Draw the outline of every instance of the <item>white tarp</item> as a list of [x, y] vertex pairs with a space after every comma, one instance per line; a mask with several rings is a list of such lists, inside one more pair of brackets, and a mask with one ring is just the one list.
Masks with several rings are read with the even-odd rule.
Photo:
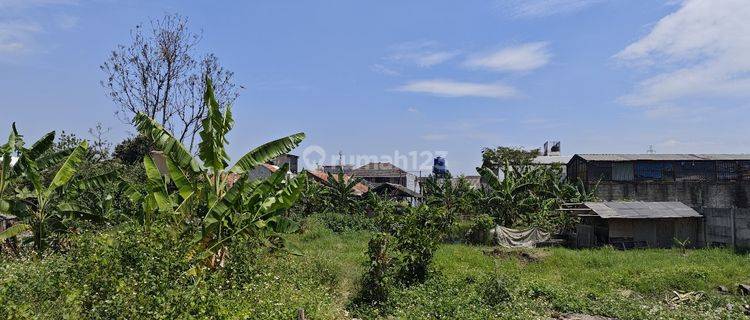
[[497, 245], [508, 248], [521, 247], [526, 247], [528, 248], [535, 247], [538, 243], [546, 241], [550, 239], [550, 233], [542, 231], [536, 228], [533, 228], [522, 230], [513, 229], [500, 226], [496, 226], [491, 232], [494, 239]]

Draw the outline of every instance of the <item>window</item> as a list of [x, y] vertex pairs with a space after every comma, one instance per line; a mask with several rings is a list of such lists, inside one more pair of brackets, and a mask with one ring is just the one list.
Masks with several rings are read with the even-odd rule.
[[635, 163], [635, 177], [637, 180], [654, 181], [674, 181], [674, 171], [672, 162], [658, 162], [644, 161], [640, 161]]

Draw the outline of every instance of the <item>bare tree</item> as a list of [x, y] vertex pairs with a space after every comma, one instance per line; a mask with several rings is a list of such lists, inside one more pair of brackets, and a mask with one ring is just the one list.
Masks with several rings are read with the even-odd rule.
[[151, 20], [148, 30], [142, 25], [137, 25], [131, 32], [131, 43], [127, 45], [119, 45], [100, 67], [107, 77], [100, 82], [119, 109], [114, 113], [123, 121], [130, 122], [136, 113], [143, 112], [159, 122], [176, 134], [180, 141], [193, 147], [196, 134], [201, 127], [200, 119], [204, 117], [206, 111], [202, 102], [202, 93], [207, 75], [212, 78], [220, 105], [231, 104], [239, 95], [233, 80], [233, 73], [223, 68], [214, 54], [206, 54], [200, 57], [195, 51], [201, 39], [201, 35], [188, 31], [186, 18], [174, 14]]

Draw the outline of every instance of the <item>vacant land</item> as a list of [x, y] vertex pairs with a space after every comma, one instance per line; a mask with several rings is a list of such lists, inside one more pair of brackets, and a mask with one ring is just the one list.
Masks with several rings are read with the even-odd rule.
[[[305, 253], [301, 257], [280, 253], [266, 253], [248, 258], [238, 251], [234, 260], [253, 259], [254, 265], [245, 270], [239, 265], [230, 265], [222, 272], [195, 278], [185, 274], [186, 267], [166, 248], [172, 244], [169, 235], [150, 235], [143, 239], [113, 241], [113, 233], [82, 237], [81, 243], [65, 255], [56, 254], [40, 260], [10, 260], [0, 263], [0, 318], [102, 318], [108, 316], [135, 318], [147, 316], [155, 318], [226, 318], [291, 319], [301, 307], [310, 319], [372, 318], [376, 317], [462, 319], [546, 319], [574, 313], [631, 319], [744, 319], [744, 305], [750, 303], [749, 297], [736, 294], [737, 284], [750, 282], [750, 257], [719, 249], [697, 250], [646, 250], [618, 251], [610, 249], [574, 250], [561, 248], [522, 250], [500, 250], [495, 248], [460, 245], [442, 245], [435, 256], [428, 282], [407, 288], [394, 288], [386, 308], [378, 309], [352, 309], [349, 305], [365, 269], [365, 250], [370, 234], [364, 231], [337, 234], [320, 226], [289, 239]], [[696, 292], [676, 301], [674, 292]], [[717, 286], [726, 286], [731, 292], [719, 293]]]
[[[520, 319], [556, 317], [566, 313], [581, 313], [629, 319], [654, 319], [743, 318], [743, 304], [750, 304], [750, 299], [736, 294], [737, 283], [750, 283], [750, 256], [719, 249], [694, 250], [683, 253], [679, 250], [644, 250], [620, 251], [609, 249], [587, 250], [573, 250], [561, 248], [522, 250], [507, 250], [461, 245], [442, 245], [435, 258], [433, 277], [424, 284], [397, 291], [392, 298], [391, 314], [398, 318], [497, 318]], [[334, 264], [339, 271], [333, 290], [340, 307], [344, 309], [348, 296], [356, 289], [357, 277], [363, 272], [364, 254], [367, 233], [350, 233], [345, 235], [316, 234], [299, 237], [297, 242], [307, 252], [306, 256], [290, 258], [301, 262]], [[492, 301], [492, 282], [499, 279], [507, 288], [511, 297], [508, 301]], [[673, 302], [674, 292], [696, 292], [697, 299]], [[724, 286], [733, 291], [730, 295], [717, 292], [717, 286]]]

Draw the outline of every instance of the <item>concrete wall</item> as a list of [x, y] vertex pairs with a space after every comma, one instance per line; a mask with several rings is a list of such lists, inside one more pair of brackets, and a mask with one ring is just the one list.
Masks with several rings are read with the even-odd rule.
[[671, 182], [638, 182], [632, 181], [626, 182], [602, 181], [597, 187], [597, 196], [603, 200], [627, 200], [650, 201], [680, 201], [693, 208], [750, 208], [750, 181], [726, 182], [705, 182], [693, 181]]
[[730, 208], [703, 208], [701, 211], [704, 216], [704, 220], [701, 238], [702, 238], [705, 245], [712, 246], [718, 245], [723, 246], [736, 247], [742, 249], [750, 249], [750, 209]]

